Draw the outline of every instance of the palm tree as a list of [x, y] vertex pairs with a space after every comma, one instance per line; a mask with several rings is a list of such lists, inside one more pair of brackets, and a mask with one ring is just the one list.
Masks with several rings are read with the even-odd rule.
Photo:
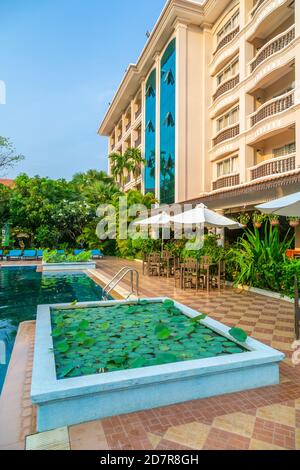
[[129, 147], [126, 151], [124, 155], [126, 159], [126, 167], [128, 171], [132, 171], [135, 177], [135, 181], [137, 181], [141, 167], [141, 165], [146, 163], [146, 161], [143, 157], [140, 149], [136, 148]]

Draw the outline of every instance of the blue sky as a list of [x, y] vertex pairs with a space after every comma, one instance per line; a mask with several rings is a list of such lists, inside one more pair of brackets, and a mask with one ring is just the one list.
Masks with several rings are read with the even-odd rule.
[[164, 0], [10, 0], [0, 0], [0, 40], [1, 48], [0, 79], [6, 83], [6, 105], [0, 105], [0, 135], [11, 138], [18, 152], [24, 154], [26, 159], [15, 168], [6, 172], [7, 177], [14, 177], [21, 172], [55, 178], [69, 178], [76, 172], [92, 168], [107, 169], [107, 140], [97, 135], [98, 126], [129, 63], [136, 61], [146, 41], [145, 31], [152, 29], [166, 1]]

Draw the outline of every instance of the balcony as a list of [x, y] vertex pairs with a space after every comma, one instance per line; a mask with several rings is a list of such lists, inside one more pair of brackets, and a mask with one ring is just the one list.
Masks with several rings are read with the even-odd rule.
[[285, 94], [268, 101], [262, 105], [259, 109], [250, 116], [250, 121], [251, 127], [268, 117], [275, 115], [284, 111], [293, 106], [295, 101], [295, 90], [291, 90]]
[[258, 0], [254, 6], [250, 13], [250, 17], [253, 18], [253, 17], [256, 13], [257, 11], [263, 3], [265, 3], [266, 0]]
[[231, 31], [225, 36], [222, 38], [218, 44], [214, 53], [214, 55], [222, 48], [226, 45], [230, 43], [240, 31], [240, 27], [238, 25], [236, 28]]
[[139, 147], [141, 144], [141, 137], [140, 135], [134, 143], [135, 148]]
[[228, 91], [232, 89], [237, 85], [239, 84], [239, 81], [240, 77], [238, 73], [237, 75], [220, 84], [215, 93], [213, 96], [213, 101], [214, 101]]
[[213, 187], [213, 191], [225, 188], [230, 187], [236, 186], [240, 184], [240, 175], [238, 174], [233, 174], [235, 175], [230, 175], [219, 178], [215, 181], [214, 181], [212, 185]]
[[225, 129], [219, 132], [215, 138], [213, 140], [213, 145], [215, 146], [222, 142], [235, 137], [239, 134], [240, 130], [240, 126], [239, 124], [235, 124], [232, 126], [228, 127]]
[[250, 169], [251, 177], [251, 181], [268, 176], [280, 174], [295, 170], [296, 168], [296, 157], [295, 153], [287, 156], [283, 156], [271, 159], [261, 163], [251, 168]]
[[131, 125], [131, 121], [130, 123], [129, 121], [125, 128], [126, 130], [126, 132], [130, 129]]
[[250, 63], [250, 67], [251, 73], [262, 63], [268, 58], [274, 54], [280, 51], [289, 45], [295, 38], [295, 25], [289, 28], [289, 29], [272, 39], [260, 49], [254, 59]]
[[139, 105], [135, 113], [135, 120], [138, 119], [141, 114], [141, 105]]

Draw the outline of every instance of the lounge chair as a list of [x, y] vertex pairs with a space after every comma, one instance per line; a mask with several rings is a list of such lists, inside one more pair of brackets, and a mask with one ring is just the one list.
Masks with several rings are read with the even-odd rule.
[[44, 251], [42, 250], [37, 250], [37, 259], [42, 259], [43, 257], [43, 255]]
[[76, 249], [78, 250], [74, 250], [74, 255], [76, 256], [84, 252], [84, 250], [82, 249]]
[[22, 257], [22, 259], [31, 260], [35, 260], [37, 255], [35, 254], [37, 254], [36, 250], [24, 250]]
[[3, 256], [4, 254], [3, 250], [0, 250], [0, 260], [3, 260]]
[[22, 250], [10, 250], [8, 254], [6, 255], [6, 259], [8, 260], [15, 259], [20, 260], [22, 256]]
[[95, 250], [92, 250], [92, 259], [99, 259], [104, 257], [103, 252], [102, 254], [101, 250], [97, 249], [93, 249]]
[[65, 250], [56, 250], [57, 252], [57, 254], [62, 255], [66, 254], [65, 253]]

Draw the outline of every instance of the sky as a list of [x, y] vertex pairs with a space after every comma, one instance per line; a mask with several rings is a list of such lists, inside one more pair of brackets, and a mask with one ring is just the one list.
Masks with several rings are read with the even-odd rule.
[[23, 154], [26, 158], [14, 168], [5, 172], [1, 177], [13, 178], [22, 172], [53, 178], [71, 178], [74, 173], [92, 168], [107, 170], [107, 139], [98, 135], [97, 130], [129, 63], [135, 63], [146, 42], [146, 30], [151, 31], [166, 1], [163, 0], [0, 0], [0, 42], [1, 46], [0, 79], [6, 85], [6, 104], [0, 104], [0, 135], [11, 139], [18, 153]]

